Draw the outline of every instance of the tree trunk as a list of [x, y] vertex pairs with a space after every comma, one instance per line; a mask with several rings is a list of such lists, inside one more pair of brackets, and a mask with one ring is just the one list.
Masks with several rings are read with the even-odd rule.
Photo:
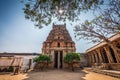
[[72, 62], [71, 65], [72, 71], [74, 71], [74, 62]]

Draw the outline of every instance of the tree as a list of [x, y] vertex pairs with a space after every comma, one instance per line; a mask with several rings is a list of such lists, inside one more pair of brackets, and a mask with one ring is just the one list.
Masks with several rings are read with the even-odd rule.
[[43, 69], [47, 64], [48, 67], [48, 64], [51, 60], [49, 56], [47, 55], [40, 54], [38, 57], [34, 58], [34, 62], [35, 62], [39, 63], [36, 65], [40, 65], [39, 66], [42, 71]]
[[[98, 19], [102, 20], [102, 24], [106, 25], [102, 28], [109, 30], [107, 31], [112, 31], [112, 33], [120, 32], [120, 1], [118, 0], [114, 0], [110, 2], [109, 5], [111, 7], [109, 7], [100, 13], [101, 15], [102, 16]], [[100, 23], [99, 26], [101, 26]]]
[[50, 57], [46, 55], [40, 54], [39, 56], [34, 59], [34, 62], [46, 61], [49, 62], [51, 61]]
[[52, 19], [52, 18], [56, 17], [59, 21], [67, 21], [65, 20], [73, 21], [73, 22], [78, 20], [80, 19], [79, 16], [82, 11], [95, 10], [97, 7], [98, 9], [98, 6], [103, 4], [104, 2], [104, 0], [26, 0], [28, 1], [23, 0], [21, 1], [25, 3], [24, 14], [25, 12], [25, 18], [29, 19], [34, 22], [36, 23], [34, 24], [40, 28], [44, 27], [43, 26], [43, 25], [47, 25], [51, 23]]
[[80, 64], [79, 60], [80, 62], [80, 54], [79, 53], [71, 52], [69, 54], [68, 52], [64, 58], [64, 63], [65, 61], [68, 65], [68, 66], [72, 68], [72, 71], [74, 71], [74, 64], [76, 63]]
[[120, 2], [118, 3], [114, 2], [114, 3], [109, 4], [111, 5], [111, 8], [107, 9], [106, 11], [102, 12], [101, 16], [100, 16], [96, 18], [91, 21], [86, 20], [85, 22], [80, 25], [76, 25], [74, 30], [77, 38], [78, 37], [80, 38], [78, 39], [83, 39], [92, 41], [93, 43], [98, 42], [99, 42], [103, 41], [107, 43], [113, 50], [117, 59], [118, 64], [120, 62], [120, 58], [119, 54], [120, 56], [119, 52], [120, 54], [120, 49], [113, 44], [112, 43], [108, 38], [109, 35], [112, 34], [120, 34], [120, 6], [119, 8]]

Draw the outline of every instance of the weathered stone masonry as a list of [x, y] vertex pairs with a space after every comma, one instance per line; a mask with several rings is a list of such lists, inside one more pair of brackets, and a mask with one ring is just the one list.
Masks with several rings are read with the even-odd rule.
[[[106, 44], [108, 43], [102, 42], [98, 44], [91, 48], [86, 51], [87, 55], [89, 59], [89, 66], [96, 66], [94, 65], [100, 66], [105, 65], [106, 67], [106, 69], [111, 69], [120, 70], [120, 53], [118, 50], [117, 54], [114, 53], [112, 48], [111, 47]], [[120, 48], [120, 34], [116, 34], [114, 35], [108, 39], [112, 42], [112, 44], [118, 48]]]
[[75, 52], [76, 48], [75, 49], [75, 44], [72, 40], [72, 38], [71, 38], [69, 33], [67, 29], [66, 28], [66, 24], [62, 25], [54, 25], [53, 23], [53, 27], [48, 36], [46, 40], [43, 44], [42, 51], [43, 54], [47, 54], [52, 57], [53, 65], [54, 68], [63, 68], [64, 67], [63, 60], [63, 59], [66, 54], [66, 53], [71, 52]]

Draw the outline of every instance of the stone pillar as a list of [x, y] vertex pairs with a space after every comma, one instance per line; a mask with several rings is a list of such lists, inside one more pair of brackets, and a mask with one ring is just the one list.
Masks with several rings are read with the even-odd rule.
[[106, 52], [108, 59], [109, 63], [114, 63], [113, 59], [108, 46], [107, 46], [105, 47], [104, 48], [104, 49]]
[[92, 54], [90, 54], [91, 63], [93, 63]]
[[95, 63], [94, 57], [93, 53], [91, 54], [92, 58], [92, 62]]
[[93, 63], [92, 56], [92, 54], [90, 52], [91, 63]]
[[87, 53], [88, 61], [89, 66], [91, 66], [92, 61], [91, 56], [91, 54], [89, 53]]
[[100, 60], [100, 63], [104, 62], [103, 61], [102, 56], [100, 50], [101, 49], [96, 49], [97, 52]]
[[96, 52], [94, 50], [95, 60], [96, 58], [96, 63], [98, 63], [98, 58]]
[[96, 63], [96, 60], [94, 52], [93, 53], [94, 63]]
[[92, 63], [91, 55], [89, 53], [88, 58], [89, 56], [89, 62]]
[[55, 60], [54, 50], [51, 50], [51, 54], [53, 63], [52, 68], [54, 68], [55, 63], [54, 60], [55, 62], [54, 58]]
[[98, 63], [100, 63], [100, 60], [99, 55], [96, 51], [97, 60], [98, 58]]

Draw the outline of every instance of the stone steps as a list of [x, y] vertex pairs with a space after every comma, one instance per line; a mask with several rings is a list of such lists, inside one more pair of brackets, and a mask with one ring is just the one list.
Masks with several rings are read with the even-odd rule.
[[93, 68], [95, 69], [91, 68], [85, 68], [85, 70], [93, 72], [102, 74], [107, 75], [112, 77], [119, 78], [120, 80], [120, 71], [107, 70], [101, 70], [97, 69]]

